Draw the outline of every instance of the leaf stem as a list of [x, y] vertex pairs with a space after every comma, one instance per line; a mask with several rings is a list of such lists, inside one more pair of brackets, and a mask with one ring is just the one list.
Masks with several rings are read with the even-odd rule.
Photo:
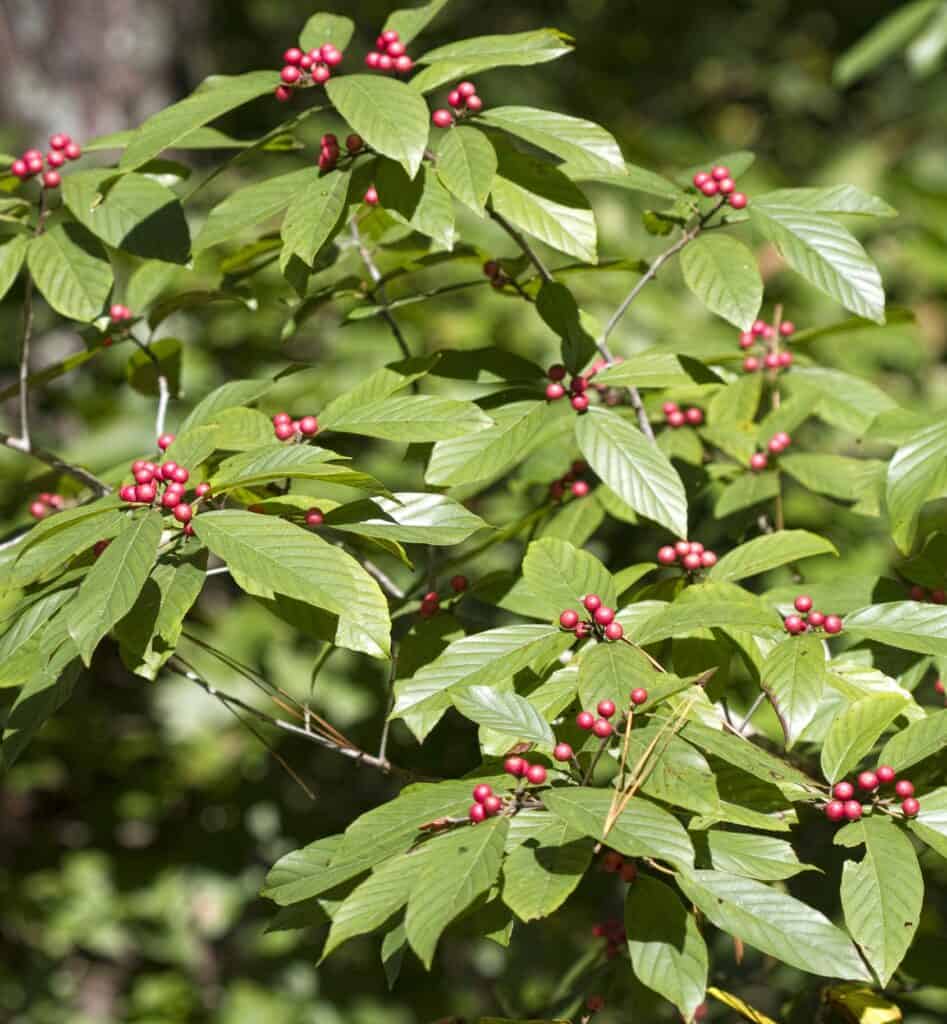
[[487, 207], [487, 213], [517, 244], [536, 269], [543, 281], [547, 283], [552, 282], [553, 278], [551, 273], [537, 252], [522, 233], [515, 228], [506, 218], [491, 207]]
[[381, 308], [381, 314], [386, 321], [404, 358], [409, 360], [411, 353], [403, 334], [395, 318], [388, 305], [386, 289], [382, 281], [382, 275], [368, 247], [365, 243], [359, 231], [357, 218], [353, 217], [350, 223], [350, 231], [363, 263], [373, 282], [373, 286], [370, 292], [371, 296]]

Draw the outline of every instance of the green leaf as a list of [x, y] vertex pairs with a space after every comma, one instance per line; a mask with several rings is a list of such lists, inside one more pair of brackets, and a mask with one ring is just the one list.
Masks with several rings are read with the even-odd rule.
[[588, 181], [623, 188], [630, 191], [642, 192], [650, 195], [659, 196], [674, 202], [684, 197], [682, 191], [672, 182], [649, 170], [632, 164], [624, 163], [624, 172], [615, 172], [604, 173], [600, 171], [591, 174], [587, 169], [587, 164], [582, 162], [576, 167], [568, 163], [561, 165], [560, 169], [571, 179], [579, 181]]
[[681, 263], [685, 283], [709, 310], [743, 330], [748, 330], [756, 318], [762, 302], [763, 286], [754, 254], [742, 243], [728, 235], [701, 235], [683, 249]]
[[690, 379], [676, 356], [670, 353], [651, 351], [647, 351], [632, 355], [596, 374], [595, 383], [618, 387], [623, 386], [634, 386], [640, 389], [672, 387], [690, 384]]
[[732, 584], [713, 581], [689, 586], [674, 602], [635, 628], [632, 638], [639, 644], [646, 645], [672, 637], [683, 637], [708, 629], [721, 627], [747, 630], [756, 634], [769, 635], [781, 628], [781, 620], [772, 608], [760, 599]]
[[416, 62], [429, 65], [412, 79], [411, 86], [420, 92], [427, 92], [446, 82], [498, 67], [528, 66], [553, 60], [570, 52], [573, 44], [569, 37], [553, 29], [542, 29], [536, 31], [470, 38], [447, 44], [423, 54]]
[[[151, 395], [159, 395], [161, 387], [159, 377], [163, 376], [171, 395], [177, 395], [180, 389], [182, 354], [182, 344], [178, 339], [167, 337], [148, 344], [147, 350], [136, 348], [129, 358], [126, 368], [126, 375], [129, 385], [140, 394]], [[181, 463], [190, 466], [192, 463]]]
[[280, 258], [281, 268], [285, 269], [292, 257], [297, 256], [307, 267], [312, 267], [321, 249], [341, 229], [346, 211], [350, 184], [352, 175], [350, 169], [336, 169], [324, 174], [318, 174], [313, 169], [311, 180], [301, 190], [297, 190], [284, 219], [281, 231], [283, 246]]
[[29, 268], [37, 287], [51, 307], [65, 317], [80, 321], [92, 321], [101, 313], [112, 286], [113, 272], [105, 251], [100, 242], [84, 227], [60, 219], [48, 226], [44, 232], [31, 240], [27, 260]]
[[854, 433], [864, 432], [879, 414], [897, 408], [897, 404], [889, 394], [870, 381], [852, 374], [826, 367], [809, 366], [805, 367], [795, 367], [787, 379], [792, 389], [803, 388], [809, 391], [814, 388], [824, 394], [824, 400], [817, 409], [817, 414], [823, 419], [841, 429]]
[[856, 502], [867, 500], [873, 494], [880, 494], [886, 467], [882, 461], [869, 459], [855, 459], [837, 455], [818, 453], [793, 453], [780, 456], [779, 468], [809, 490], [843, 501]]
[[571, 608], [582, 614], [586, 613], [581, 599], [588, 594], [598, 594], [604, 604], [614, 607], [617, 602], [617, 594], [611, 576], [598, 559], [562, 540], [547, 538], [529, 544], [522, 566], [523, 579], [532, 592], [537, 613], [544, 612], [551, 618], [556, 618], [564, 609]]
[[[174, 148], [184, 150], [235, 149], [244, 149], [255, 147], [259, 140], [239, 140], [217, 129], [200, 127], [189, 132], [174, 143]], [[93, 152], [124, 148], [135, 134], [133, 129], [111, 133], [83, 142], [82, 148], [84, 152]]]
[[882, 984], [886, 986], [909, 949], [919, 924], [923, 904], [924, 884], [911, 840], [892, 820], [881, 815], [873, 816], [848, 825], [835, 835], [835, 844], [847, 847], [864, 845], [865, 853], [861, 862], [846, 861], [843, 870], [841, 897], [846, 925]]
[[231, 510], [200, 514], [194, 518], [194, 528], [199, 538], [231, 568], [269, 590], [328, 611], [340, 617], [335, 640], [339, 645], [377, 657], [387, 657], [389, 652], [390, 624], [387, 602], [378, 585], [350, 555], [312, 533], [281, 518]]
[[581, 882], [593, 856], [593, 843], [564, 822], [553, 819], [551, 823], [507, 855], [503, 865], [503, 882], [501, 894], [504, 903], [524, 922], [547, 917], [560, 907]]
[[426, 103], [412, 87], [402, 82], [384, 77], [361, 74], [349, 74], [331, 78], [326, 84], [327, 95], [342, 118], [377, 152], [400, 163], [412, 178], [418, 173], [427, 144], [429, 131], [429, 115]]
[[687, 537], [687, 500], [683, 483], [666, 456], [647, 441], [643, 434], [627, 420], [611, 410], [591, 408], [576, 420], [576, 437], [583, 455], [604, 483], [639, 514], [660, 524], [679, 537]]
[[698, 870], [690, 874], [678, 875], [678, 882], [684, 893], [714, 925], [766, 954], [801, 970], [821, 976], [825, 974], [826, 964], [830, 964], [833, 976], [858, 980], [872, 980], [849, 937], [817, 910], [788, 895], [757, 881], [717, 871]]
[[[633, 729], [628, 748], [628, 763], [634, 765], [649, 757], [648, 768], [640, 791], [652, 799], [701, 814], [713, 815], [720, 811], [720, 798], [714, 774], [704, 756], [688, 743], [666, 731], [660, 735], [663, 724], [651, 723], [643, 728], [637, 727]], [[648, 708], [653, 707], [657, 694], [649, 690]], [[658, 686], [667, 686], [670, 682], [663, 673], [659, 678]], [[622, 705], [626, 703], [628, 697], [623, 693]], [[653, 755], [647, 755], [650, 747]]]
[[195, 254], [229, 240], [246, 229], [268, 220], [283, 212], [306, 187], [312, 184], [316, 173], [311, 166], [302, 169], [275, 176], [234, 191], [212, 209], [194, 241], [193, 247]]
[[908, 822], [908, 827], [921, 839], [935, 850], [942, 857], [947, 858], [947, 785], [924, 794], [918, 816]]
[[113, 506], [95, 509], [89, 514], [67, 519], [61, 523], [54, 522], [66, 517], [71, 510], [59, 513], [45, 522], [58, 527], [42, 533], [35, 527], [12, 567], [5, 574], [4, 583], [12, 587], [20, 587], [44, 578], [77, 555], [91, 548], [97, 541], [113, 537], [123, 526], [126, 518]]
[[548, 408], [544, 402], [521, 400], [491, 410], [494, 426], [460, 437], [439, 442], [434, 446], [425, 476], [426, 482], [435, 486], [453, 486], [497, 478], [526, 456], [538, 440], [547, 419]]
[[910, 601], [903, 601], [872, 605], [852, 612], [844, 619], [844, 632], [855, 639], [860, 638], [919, 653], [947, 657], [947, 607]]
[[440, 358], [440, 353], [433, 356], [413, 359], [385, 366], [364, 378], [357, 386], [333, 399], [319, 414], [319, 423], [323, 429], [332, 429], [337, 421], [344, 415], [357, 410], [366, 405], [380, 401], [403, 389], [426, 374], [436, 365]]
[[0, 246], [0, 300], [4, 297], [10, 289], [18, 276], [26, 257], [30, 242], [29, 235], [17, 234]]
[[491, 193], [491, 203], [495, 212], [529, 235], [560, 251], [589, 263], [597, 263], [597, 231], [593, 212], [587, 199], [577, 186], [551, 164], [507, 147], [498, 148], [498, 168]]
[[330, 43], [339, 49], [345, 51], [351, 41], [355, 28], [353, 21], [346, 17], [324, 12], [320, 12], [313, 15], [307, 20], [301, 31], [299, 38], [299, 46], [305, 52], [320, 47], [326, 43]]
[[207, 550], [201, 549], [197, 552], [158, 562], [152, 570], [131, 610], [115, 627], [123, 661], [130, 670], [147, 679], [154, 680], [160, 669], [173, 654], [182, 633], [184, 619], [199, 596], [205, 581]]
[[914, 542], [918, 518], [922, 505], [929, 499], [941, 496], [947, 486], [947, 422], [940, 422], [920, 431], [894, 453], [888, 466], [886, 494], [889, 521], [893, 539], [904, 553], [909, 553]]
[[606, 835], [604, 831], [605, 822], [612, 805], [613, 793], [603, 789], [580, 787], [548, 789], [543, 796], [547, 809], [583, 834], [603, 842], [628, 857], [651, 857], [687, 870], [693, 866], [694, 854], [690, 840], [683, 827], [674, 816], [643, 797], [634, 796]]
[[821, 755], [821, 766], [823, 774], [830, 783], [834, 783], [849, 773], [872, 749], [880, 736], [905, 709], [910, 699], [899, 694], [874, 693], [852, 703], [833, 719], [825, 738]]
[[708, 844], [714, 869], [762, 881], [787, 879], [807, 870], [813, 870], [811, 866], [800, 863], [791, 844], [775, 837], [747, 833], [729, 832], [712, 829], [707, 832]]
[[856, 238], [846, 229], [825, 215], [811, 212], [793, 205], [766, 201], [765, 197], [753, 201], [750, 208], [750, 219], [763, 237], [775, 244], [788, 264], [815, 287], [831, 297], [853, 313], [879, 323], [884, 323], [884, 293], [879, 271]]
[[240, 486], [247, 487], [285, 478], [324, 479], [326, 468], [330, 472], [341, 467], [327, 466], [328, 461], [339, 458], [336, 453], [309, 445], [291, 445], [271, 443], [224, 459], [210, 480], [211, 486], [216, 494]]
[[557, 333], [562, 340], [562, 360], [571, 373], [579, 373], [595, 352], [595, 340], [592, 333], [593, 327], [579, 308], [573, 294], [566, 286], [554, 281], [544, 281], [536, 297], [536, 310], [549, 328]]
[[901, 7], [880, 21], [837, 60], [833, 72], [833, 79], [836, 85], [842, 87], [849, 86], [869, 73], [891, 56], [904, 48], [924, 27], [926, 23], [941, 6], [940, 0], [921, 0]]
[[370, 518], [351, 519], [353, 511], [364, 512], [368, 506], [364, 501], [335, 509], [327, 514], [325, 524], [335, 529], [370, 537], [375, 537], [406, 543], [437, 545], [452, 545], [460, 543], [479, 530], [488, 528], [488, 524], [461, 504], [445, 495], [422, 492], [396, 492], [392, 499], [377, 497], [370, 500], [375, 509]]
[[779, 492], [780, 488], [778, 475], [774, 470], [760, 473], [746, 472], [724, 487], [719, 494], [714, 509], [714, 516], [719, 519], [774, 498]]
[[173, 146], [195, 129], [255, 99], [272, 92], [278, 83], [276, 71], [256, 71], [236, 76], [214, 76], [205, 80], [197, 90], [185, 99], [152, 115], [133, 133], [119, 163], [119, 170], [124, 172], [133, 171]]
[[182, 264], [188, 261], [190, 250], [190, 234], [180, 200], [169, 188], [142, 174], [128, 174], [118, 178], [102, 195], [103, 186], [116, 176], [114, 170], [98, 169], [71, 173], [63, 177], [62, 188], [63, 201], [78, 221], [107, 244], [124, 250], [142, 258]]
[[480, 121], [516, 136], [535, 146], [559, 157], [579, 173], [627, 173], [620, 148], [612, 135], [596, 123], [547, 110], [521, 106], [489, 107], [481, 113]]
[[331, 430], [402, 442], [421, 442], [468, 437], [495, 425], [492, 419], [482, 410], [471, 402], [429, 395], [396, 395], [349, 410], [332, 419]]
[[42, 634], [48, 622], [62, 606], [74, 597], [75, 588], [54, 591], [34, 600], [19, 612], [12, 624], [7, 627], [0, 638], [0, 688], [25, 685], [34, 675]]
[[450, 0], [428, 0], [428, 2], [415, 7], [393, 11], [386, 20], [382, 31], [391, 30], [398, 32], [401, 41], [407, 44], [423, 31], [447, 4]]
[[488, 196], [492, 188], [497, 167], [497, 157], [489, 138], [475, 126], [455, 125], [451, 130], [443, 133], [437, 149], [436, 171], [441, 181], [450, 193], [476, 213], [482, 214]]
[[447, 926], [493, 885], [499, 874], [508, 826], [508, 818], [497, 817], [474, 826], [466, 826], [434, 839], [424, 867], [409, 898], [405, 918], [406, 935], [410, 944], [426, 968], [430, 969], [438, 939]]
[[708, 952], [693, 914], [689, 913], [671, 887], [651, 876], [641, 875], [628, 890], [625, 905], [625, 920], [629, 953], [635, 974], [642, 983], [675, 1005], [685, 1020], [691, 1020], [696, 1009], [704, 1002], [708, 970]]
[[891, 765], [898, 773], [940, 752], [947, 746], [947, 709], [931, 712], [926, 718], [913, 722], [888, 740], [879, 756], [879, 763]]
[[512, 742], [525, 741], [537, 744], [549, 750], [555, 745], [555, 737], [548, 723], [530, 702], [513, 692], [502, 692], [485, 684], [452, 690], [451, 697], [454, 705], [463, 716], [486, 728], [510, 738]]
[[802, 530], [784, 530], [756, 538], [733, 549], [720, 559], [707, 575], [714, 580], [735, 582], [805, 558], [827, 554], [838, 555], [834, 545], [821, 536]]
[[162, 531], [162, 517], [156, 510], [128, 518], [116, 537], [100, 556], [83, 581], [71, 606], [69, 618], [69, 631], [85, 664], [90, 665], [92, 654], [100, 641], [133, 607], [154, 564]]
[[789, 637], [777, 645], [765, 659], [761, 673], [761, 684], [771, 703], [783, 729], [787, 749], [791, 748], [814, 717], [824, 689], [826, 670], [826, 658], [821, 639], [815, 636]]
[[450, 194], [430, 166], [422, 167], [420, 174], [412, 180], [400, 165], [390, 161], [382, 161], [377, 165], [375, 181], [381, 204], [387, 214], [413, 228], [420, 233], [430, 238], [438, 248], [449, 251], [453, 249], [456, 238], [454, 208]]
[[407, 679], [398, 680], [395, 685], [395, 702], [392, 717], [404, 719], [419, 740], [423, 740], [451, 704], [453, 693], [462, 688], [478, 685], [488, 686], [512, 679], [516, 673], [534, 663], [547, 665], [574, 641], [574, 637], [558, 628], [544, 625], [515, 625], [490, 630], [462, 638], [452, 643], [436, 658]]
[[[3, 763], [8, 770], [42, 726], [71, 696], [78, 676], [78, 661], [72, 661], [70, 665], [53, 667], [46, 664], [40, 665], [18, 695], [10, 710], [3, 727], [2, 745], [0, 749]], [[70, 642], [66, 657], [74, 657], [74, 650]]]
[[[626, 707], [630, 690], [641, 687], [649, 689], [656, 683], [658, 673], [645, 654], [637, 648], [625, 643], [600, 643], [584, 650], [579, 661], [579, 694], [582, 707], [587, 708], [595, 707], [602, 699], [612, 700], [618, 707]], [[663, 682], [666, 673], [660, 676]]]
[[756, 198], [767, 203], [777, 203], [781, 205], [789, 205], [819, 213], [838, 214], [853, 214], [880, 217], [892, 217], [897, 215], [897, 211], [879, 197], [872, 195], [853, 185], [843, 184], [824, 188], [790, 188], [771, 191]]

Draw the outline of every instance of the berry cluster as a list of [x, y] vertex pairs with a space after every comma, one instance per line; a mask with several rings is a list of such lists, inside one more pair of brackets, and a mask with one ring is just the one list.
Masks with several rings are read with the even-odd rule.
[[685, 540], [680, 540], [673, 545], [664, 545], [657, 551], [657, 560], [661, 565], [670, 566], [680, 561], [681, 566], [690, 573], [696, 572], [703, 568], [711, 568], [717, 563], [718, 557], [715, 552], [707, 549], [699, 542], [689, 542]]
[[923, 587], [919, 585], [912, 585], [909, 592], [911, 600], [919, 602], [929, 602], [940, 605], [947, 603], [947, 591], [942, 588], [934, 589], [929, 592]]
[[777, 327], [758, 318], [753, 324], [750, 330], [741, 332], [739, 336], [739, 347], [745, 351], [752, 350], [760, 346], [758, 354], [748, 354], [742, 363], [744, 371], [750, 373], [756, 372], [762, 368], [775, 372], [789, 368], [793, 362], [792, 353], [786, 349], [780, 350], [777, 343], [779, 339], [786, 341], [795, 333], [795, 326], [790, 320], [782, 321]]
[[576, 718], [576, 723], [579, 728], [585, 731], [591, 731], [594, 735], [603, 740], [609, 738], [614, 730], [609, 720], [616, 713], [616, 706], [612, 700], [603, 700], [598, 703], [596, 710], [599, 717], [589, 711], [580, 711]]
[[[625, 948], [627, 941], [627, 934], [623, 923], [620, 919], [612, 918], [595, 924], [592, 929], [592, 935], [596, 938], [602, 938], [606, 940], [605, 957], [610, 960], [620, 955]], [[614, 861], [610, 860], [612, 854], [610, 850], [603, 857], [602, 866], [605, 871], [615, 871], [620, 870], [610, 866]], [[615, 854], [619, 859], [623, 861], [620, 855]]]
[[[194, 533], [189, 523], [195, 513], [193, 505], [184, 500], [190, 473], [188, 469], [170, 460], [160, 465], [148, 460], [136, 460], [130, 467], [136, 483], [123, 485], [119, 491], [120, 499], [132, 504], [152, 504], [158, 501], [162, 507], [171, 511], [175, 519], [184, 526], [187, 535]], [[196, 498], [204, 498], [211, 492], [210, 484], [200, 482], [195, 489]]]
[[370, 68], [390, 73], [407, 74], [415, 67], [412, 58], [406, 54], [405, 44], [400, 41], [399, 32], [392, 30], [385, 30], [377, 37], [375, 50], [369, 52], [365, 58], [365, 64]]
[[63, 498], [58, 494], [46, 492], [42, 492], [29, 504], [29, 514], [35, 519], [39, 520], [44, 518], [48, 515], [62, 509], [64, 505]]
[[[555, 364], [547, 369], [547, 377], [550, 382], [546, 387], [545, 392], [547, 400], [556, 401], [564, 397], [567, 392], [562, 382], [567, 375], [567, 369], [561, 364]], [[589, 399], [586, 393], [589, 386], [588, 376], [578, 375], [573, 377], [569, 383], [570, 402], [573, 408], [580, 413], [585, 412], [589, 406]]]
[[465, 81], [458, 84], [448, 95], [448, 104], [453, 110], [442, 108], [435, 110], [432, 115], [432, 121], [436, 127], [446, 128], [451, 126], [455, 120], [477, 113], [483, 109], [483, 101], [476, 92], [476, 86], [471, 82]]
[[[78, 160], [82, 154], [81, 148], [67, 134], [57, 133], [49, 137], [50, 150], [45, 157], [38, 149], [28, 149], [11, 164], [11, 173], [21, 180], [27, 180], [42, 172], [42, 183], [45, 188], [57, 188], [61, 183], [61, 176], [58, 169], [68, 161]], [[46, 165], [49, 169], [44, 172]]]
[[622, 880], [629, 884], [634, 882], [637, 878], [638, 873], [637, 868], [633, 861], [627, 860], [619, 852], [612, 850], [608, 850], [603, 855], [601, 863], [602, 870], [608, 873], [615, 873], [620, 874]]
[[298, 440], [304, 437], [315, 436], [319, 430], [317, 418], [312, 415], [306, 415], [297, 420], [285, 412], [279, 412], [272, 417], [275, 437], [281, 441]]
[[[320, 171], [327, 172], [336, 169], [341, 153], [338, 137], [333, 133], [326, 133], [320, 139], [320, 153], [316, 161]], [[364, 147], [363, 139], [357, 134], [353, 133], [348, 135], [345, 141], [346, 151], [349, 156], [356, 156]]]
[[920, 803], [914, 796], [914, 784], [906, 779], [897, 779], [895, 771], [890, 765], [881, 765], [875, 771], [867, 770], [858, 774], [855, 785], [848, 781], [842, 781], [835, 784], [832, 791], [833, 798], [824, 805], [824, 813], [829, 820], [837, 822], [845, 819], [852, 821], [860, 819], [865, 809], [861, 802], [855, 798], [856, 788], [867, 795], [871, 795], [876, 802], [888, 803], [892, 801], [880, 801], [877, 792], [882, 785], [894, 784], [894, 794], [901, 802], [901, 810], [905, 817], [914, 817], [919, 813]]
[[587, 997], [586, 1002], [587, 1009], [592, 1013], [599, 1012], [605, 1008], [605, 998], [598, 994], [594, 994]]
[[768, 453], [777, 456], [792, 444], [790, 435], [784, 431], [779, 431], [766, 444], [767, 452], [756, 452], [750, 458], [749, 463], [750, 469], [754, 472], [761, 472], [767, 469], [769, 464], [769, 457]]
[[283, 66], [280, 72], [281, 84], [275, 88], [275, 97], [281, 102], [286, 102], [291, 99], [294, 89], [308, 85], [322, 85], [331, 78], [331, 69], [341, 64], [344, 54], [331, 43], [325, 43], [320, 47], [316, 47], [305, 53], [297, 47], [291, 47], [283, 53]]
[[677, 403], [669, 401], [663, 404], [662, 409], [668, 426], [674, 429], [680, 428], [686, 425], [699, 426], [704, 422], [704, 416], [702, 410], [696, 407], [690, 407], [685, 410], [681, 410]]
[[603, 604], [598, 594], [588, 594], [583, 599], [583, 604], [591, 617], [587, 620], [580, 620], [579, 614], [571, 609], [564, 610], [559, 617], [559, 623], [562, 628], [574, 633], [579, 640], [595, 633], [598, 638], [613, 641], [621, 640], [624, 635], [623, 627], [615, 621], [615, 610]]
[[711, 197], [719, 195], [735, 209], [739, 210], [745, 208], [748, 204], [748, 198], [744, 193], [737, 191], [735, 182], [731, 176], [730, 171], [726, 166], [719, 165], [712, 168], [710, 172], [699, 172], [694, 175], [693, 180], [694, 185], [704, 196]]
[[495, 260], [488, 260], [483, 264], [482, 269], [484, 274], [490, 281], [492, 287], [496, 290], [501, 290], [512, 281], [511, 277], [505, 273], [499, 262]]
[[583, 460], [577, 460], [572, 463], [570, 470], [557, 480], [553, 481], [549, 486], [549, 494], [553, 501], [560, 501], [564, 496], [568, 487], [574, 497], [579, 498], [587, 496], [590, 491], [590, 484], [582, 477], [588, 470], [588, 464]]
[[491, 787], [486, 784], [478, 784], [472, 791], [474, 802], [469, 809], [468, 816], [471, 822], [475, 824], [494, 816], [499, 813], [503, 805], [502, 799], [495, 795]]
[[820, 611], [813, 609], [813, 599], [806, 595], [800, 595], [795, 598], [794, 607], [799, 614], [789, 614], [784, 621], [784, 626], [787, 632], [793, 635], [798, 635], [808, 631], [821, 628], [828, 634], [834, 635], [840, 633], [843, 625], [840, 617], [832, 614], [826, 615]]
[[[426, 593], [422, 598], [419, 613], [422, 618], [430, 618], [437, 614], [440, 609], [441, 597], [435, 589]], [[454, 595], [462, 594], [468, 589], [469, 581], [465, 575], [459, 574], [452, 577], [449, 582], [450, 587]]]

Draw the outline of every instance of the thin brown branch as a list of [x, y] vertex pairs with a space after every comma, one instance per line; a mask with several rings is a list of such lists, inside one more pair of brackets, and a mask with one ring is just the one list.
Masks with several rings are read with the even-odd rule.
[[516, 243], [535, 268], [544, 282], [551, 282], [553, 278], [551, 273], [542, 260], [538, 253], [531, 245], [524, 235], [520, 232], [502, 215], [495, 210], [488, 207], [487, 211], [489, 215]]
[[0, 432], [0, 444], [11, 449], [30, 456], [44, 463], [59, 472], [72, 477], [93, 490], [100, 496], [110, 493], [112, 489], [95, 475], [79, 466], [69, 463], [50, 451], [30, 445], [19, 438]]

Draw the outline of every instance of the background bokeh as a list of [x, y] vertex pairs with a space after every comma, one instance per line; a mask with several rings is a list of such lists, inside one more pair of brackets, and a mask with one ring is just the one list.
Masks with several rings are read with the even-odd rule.
[[[308, 794], [263, 743], [202, 691], [171, 675], [150, 684], [131, 676], [106, 644], [67, 705], [0, 785], [0, 1019], [23, 1024], [205, 1024], [402, 1024], [476, 1015], [540, 1016], [592, 948], [591, 923], [618, 910], [617, 895], [604, 877], [591, 877], [553, 921], [520, 928], [510, 949], [454, 932], [429, 977], [407, 960], [395, 990], [389, 993], [374, 939], [357, 939], [317, 968], [320, 935], [309, 931], [265, 932], [272, 908], [256, 897], [266, 868], [285, 851], [337, 830], [393, 792], [388, 781], [290, 737], [265, 738], [312, 792]], [[476, 79], [486, 104], [537, 104], [598, 120], [615, 133], [628, 159], [667, 174], [736, 149], [754, 149], [759, 159], [740, 185], [750, 194], [776, 186], [854, 182], [893, 203], [901, 217], [857, 230], [883, 269], [891, 304], [911, 308], [915, 323], [836, 336], [813, 349], [818, 360], [871, 378], [906, 407], [947, 409], [944, 318], [947, 275], [947, 79], [942, 72], [918, 79], [898, 56], [848, 91], [831, 84], [836, 57], [896, 5], [890, 2], [767, 0], [743, 3], [526, 2], [515, 5], [457, 0], [410, 52], [463, 36], [555, 26], [576, 37], [576, 54], [552, 65], [491, 72]], [[276, 0], [7, 0], [0, 10], [0, 149], [17, 153], [61, 129], [81, 140], [128, 127], [194, 88], [205, 75], [273, 66], [315, 6]], [[171, 428], [205, 391], [228, 378], [273, 374], [291, 360], [309, 366], [279, 387], [271, 406], [315, 409], [397, 353], [379, 321], [342, 325], [342, 308], [324, 307], [288, 330], [290, 293], [273, 272], [250, 281], [256, 310], [226, 303], [175, 315], [162, 330], [184, 341], [180, 397], [171, 405]], [[216, 577], [201, 598], [190, 633], [256, 668], [371, 749], [384, 717], [385, 681], [378, 665], [339, 650], [313, 673], [319, 648], [235, 593], [226, 577]], [[153, 401], [124, 386], [128, 353], [116, 349], [51, 384], [35, 409], [35, 429], [44, 444], [101, 470], [147, 451], [153, 436]], [[554, 337], [527, 306], [479, 285], [399, 314], [414, 351], [498, 344], [547, 363], [555, 357]], [[618, 351], [729, 331], [708, 319], [671, 268], [647, 291], [615, 336]], [[791, 490], [786, 519], [844, 541], [848, 567], [880, 573], [892, 557], [879, 522]], [[772, 971], [752, 952], [739, 968], [723, 947], [716, 979], [776, 1016], [794, 1000], [786, 1020], [815, 1020], [810, 986], [795, 971]], [[947, 893], [931, 886], [929, 915], [907, 967], [920, 993], [905, 1002], [909, 1024], [947, 1020], [942, 959]], [[594, 192], [604, 256], [648, 257], [661, 245], [641, 228], [647, 196], [603, 189]], [[475, 763], [473, 734], [448, 721], [422, 752], [396, 727], [391, 756], [429, 773], [458, 774]], [[313, 141], [333, 123], [313, 119], [300, 139], [306, 148], [240, 164], [200, 191], [187, 206], [195, 225], [213, 203], [256, 176], [311, 161]], [[496, 523], [535, 502], [543, 481], [561, 473], [573, 453], [551, 451], [528, 461], [509, 488], [486, 494], [476, 511]], [[842, 311], [786, 274], [766, 249], [759, 252], [769, 294], [800, 327], [833, 322]], [[0, 455], [0, 520], [5, 534], [25, 524], [28, 497], [50, 483], [29, 461], [4, 451]], [[359, 450], [360, 464], [396, 489], [420, 486], [423, 462], [396, 446], [378, 443]], [[601, 555], [625, 565], [654, 551], [655, 534], [614, 523], [594, 542]], [[570, 278], [585, 308], [604, 317], [628, 287], [627, 271]], [[82, 338], [39, 306], [36, 368], [83, 348]], [[15, 288], [0, 308], [0, 389], [14, 380], [20, 295]], [[252, 702], [260, 698], [246, 680], [192, 640], [186, 654], [215, 684]], [[377, 0], [334, 5], [361, 26], [349, 59], [357, 64], [390, 8]], [[250, 139], [271, 128], [283, 111], [266, 99], [225, 120], [223, 128]], [[814, 425], [799, 444], [854, 455], [871, 448]], [[490, 226], [461, 220], [462, 234], [486, 251], [512, 256], [509, 241]], [[208, 288], [220, 283], [217, 266], [201, 261], [192, 269], [172, 270], [175, 287]], [[472, 262], [415, 276], [399, 290], [478, 277]], [[672, 1020], [644, 998], [636, 1015], [602, 1015], [613, 1022]], [[741, 522], [713, 523], [707, 520], [703, 541], [740, 533]], [[220, 154], [189, 154], [194, 187]], [[481, 569], [508, 569], [520, 549], [500, 547]], [[358, 273], [357, 259], [344, 252], [329, 274]], [[712, 1020], [735, 1019], [718, 1006]]]

